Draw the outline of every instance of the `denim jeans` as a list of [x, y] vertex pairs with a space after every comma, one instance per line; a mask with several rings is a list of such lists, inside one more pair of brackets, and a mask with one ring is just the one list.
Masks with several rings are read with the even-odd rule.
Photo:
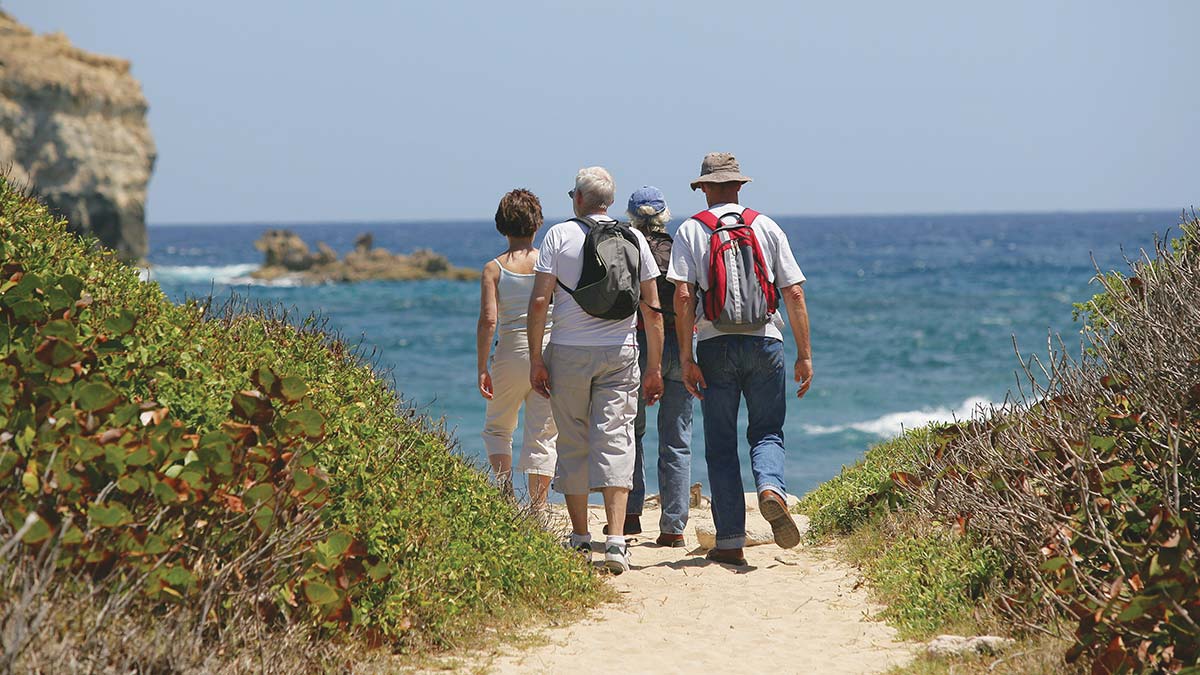
[[[692, 398], [683, 384], [678, 345], [672, 328], [665, 337], [662, 364], [664, 391], [658, 406], [657, 425], [659, 441], [657, 465], [661, 504], [660, 533], [683, 534], [689, 515], [689, 491], [691, 476], [691, 452], [690, 448], [693, 413]], [[629, 496], [627, 515], [641, 515], [645, 496], [644, 451], [643, 439], [646, 427], [646, 409], [641, 396], [634, 428], [636, 456], [632, 490]], [[647, 360], [645, 332], [637, 333], [639, 348], [639, 365], [644, 373]]]
[[786, 487], [783, 474], [785, 453], [782, 427], [786, 411], [786, 374], [782, 341], [772, 338], [741, 335], [723, 335], [698, 342], [696, 355], [706, 383], [701, 404], [704, 417], [705, 454], [712, 496], [717, 548], [741, 548], [745, 540], [745, 504], [737, 435], [740, 398], [745, 395], [748, 412], [747, 439], [749, 443], [751, 467], [757, 491], [772, 490], [786, 500]]

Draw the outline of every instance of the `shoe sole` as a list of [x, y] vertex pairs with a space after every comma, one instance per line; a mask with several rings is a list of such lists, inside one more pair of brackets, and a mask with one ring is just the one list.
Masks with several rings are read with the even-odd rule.
[[745, 567], [749, 565], [745, 558], [731, 559], [723, 559], [706, 556], [706, 560], [720, 564], [729, 565], [737, 567]]
[[605, 560], [603, 568], [613, 575], [619, 575], [628, 570], [629, 568], [627, 564], [617, 560]]
[[800, 542], [801, 538], [799, 530], [787, 508], [778, 501], [771, 499], [760, 500], [760, 512], [772, 528], [775, 543], [782, 548], [791, 548], [797, 546]]

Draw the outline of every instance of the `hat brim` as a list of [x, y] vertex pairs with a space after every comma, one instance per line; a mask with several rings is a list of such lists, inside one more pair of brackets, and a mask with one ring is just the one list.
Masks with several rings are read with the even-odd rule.
[[743, 175], [735, 171], [720, 171], [704, 175], [691, 182], [690, 186], [692, 190], [696, 190], [702, 183], [720, 183], [737, 182], [743, 184], [753, 182], [751, 178]]

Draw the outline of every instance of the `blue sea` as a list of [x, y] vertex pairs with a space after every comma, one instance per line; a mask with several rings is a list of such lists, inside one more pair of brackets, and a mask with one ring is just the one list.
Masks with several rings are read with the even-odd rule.
[[[790, 400], [786, 428], [788, 491], [801, 495], [859, 458], [870, 445], [928, 421], [970, 418], [977, 405], [1001, 401], [1018, 380], [1014, 339], [1023, 353], [1045, 353], [1049, 335], [1060, 335], [1069, 346], [1079, 346], [1079, 325], [1072, 321], [1072, 304], [1097, 293], [1093, 260], [1103, 270], [1124, 268], [1124, 259], [1153, 246], [1155, 235], [1178, 231], [1178, 212], [1153, 212], [801, 217], [778, 217], [805, 274], [815, 369], [813, 388], [803, 400]], [[149, 230], [151, 275], [173, 300], [231, 293], [324, 315], [346, 339], [377, 351], [379, 368], [387, 370], [406, 400], [453, 429], [461, 452], [484, 463], [480, 438], [485, 405], [475, 386], [475, 330], [479, 304], [479, 282], [375, 282], [350, 285], [275, 286], [252, 282], [247, 276], [262, 259], [252, 244], [267, 229], [288, 226], [314, 247], [319, 240], [344, 254], [359, 233], [372, 232], [376, 246], [402, 253], [426, 246], [446, 255], [457, 265], [479, 267], [503, 250], [504, 242], [490, 222], [431, 222], [153, 226]], [[697, 407], [693, 480], [706, 482], [700, 412]], [[658, 490], [653, 469], [647, 475], [650, 493]], [[652, 423], [646, 445], [658, 447]], [[747, 459], [743, 467], [747, 489], [752, 489]], [[796, 353], [788, 335], [789, 360]]]

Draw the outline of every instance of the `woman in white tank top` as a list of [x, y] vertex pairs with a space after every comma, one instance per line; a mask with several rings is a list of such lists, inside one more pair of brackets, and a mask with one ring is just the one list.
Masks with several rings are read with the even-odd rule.
[[[532, 245], [534, 235], [543, 222], [540, 202], [530, 191], [512, 190], [502, 198], [495, 216], [497, 230], [508, 239], [508, 249], [483, 267], [480, 316], [477, 328], [477, 362], [479, 391], [487, 401], [486, 419], [482, 437], [489, 461], [499, 484], [510, 492], [512, 488], [512, 440], [521, 406], [525, 406], [521, 455], [516, 470], [526, 472], [531, 505], [538, 507], [544, 505], [557, 458], [555, 448], [556, 430], [548, 400], [533, 392], [529, 380], [529, 348], [526, 327], [527, 309], [535, 275], [533, 269], [538, 253]], [[493, 334], [496, 338], [495, 351], [489, 363]], [[546, 340], [550, 336], [548, 318]]]

